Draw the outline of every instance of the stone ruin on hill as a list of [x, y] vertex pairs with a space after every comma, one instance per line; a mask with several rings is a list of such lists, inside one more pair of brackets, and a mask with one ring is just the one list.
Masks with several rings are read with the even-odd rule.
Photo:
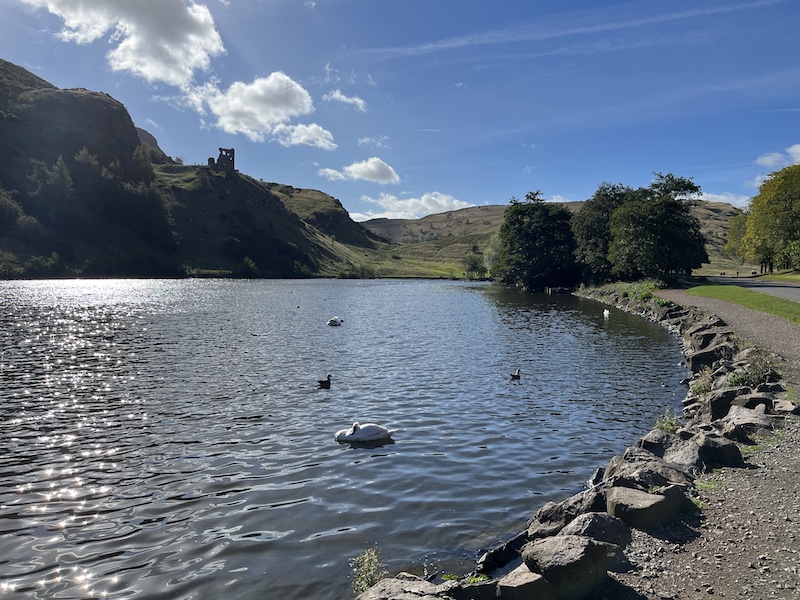
[[228, 149], [219, 147], [219, 155], [215, 162], [214, 157], [209, 157], [208, 162], [208, 167], [213, 169], [227, 171], [231, 172], [235, 171], [235, 151], [233, 147]]

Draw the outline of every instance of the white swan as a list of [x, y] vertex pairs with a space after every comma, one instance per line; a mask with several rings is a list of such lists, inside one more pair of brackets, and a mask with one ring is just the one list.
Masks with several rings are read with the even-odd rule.
[[334, 316], [327, 321], [327, 325], [332, 326], [341, 326], [345, 320], [337, 316]]
[[366, 423], [362, 425], [355, 421], [350, 429], [343, 429], [335, 433], [334, 440], [339, 443], [370, 442], [384, 440], [388, 441], [398, 429], [388, 429], [384, 426], [373, 423]]
[[610, 317], [610, 310], [608, 309], [604, 309], [603, 313], [603, 317], [606, 319], [609, 319]]

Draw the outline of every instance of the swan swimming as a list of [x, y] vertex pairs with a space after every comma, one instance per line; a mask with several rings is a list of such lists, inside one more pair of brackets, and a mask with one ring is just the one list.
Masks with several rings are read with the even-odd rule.
[[510, 378], [513, 380], [519, 380], [521, 377], [521, 371], [518, 367], [515, 372], [510, 375]]
[[373, 423], [366, 423], [362, 425], [355, 421], [350, 429], [343, 429], [335, 433], [334, 440], [340, 443], [356, 443], [360, 442], [389, 441], [397, 429], [388, 429], [384, 426]]
[[608, 309], [604, 309], [603, 313], [603, 317], [607, 320], [610, 316], [610, 310]]
[[318, 380], [318, 384], [319, 388], [324, 389], [330, 389], [331, 385], [331, 374], [327, 374], [326, 378], [322, 380]]
[[327, 325], [332, 326], [341, 326], [345, 320], [337, 316], [333, 316], [335, 317], [332, 317], [327, 321]]

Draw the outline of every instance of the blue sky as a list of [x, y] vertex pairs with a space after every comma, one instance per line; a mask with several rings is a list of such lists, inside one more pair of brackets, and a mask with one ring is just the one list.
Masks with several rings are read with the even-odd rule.
[[657, 170], [695, 179], [708, 199], [744, 206], [767, 174], [800, 160], [800, 3], [795, 0], [592, 1], [474, 0], [104, 0], [4, 0], [0, 6], [0, 57], [22, 66], [60, 88], [82, 87], [110, 94], [126, 106], [136, 124], [152, 133], [168, 155], [202, 165], [222, 147], [235, 147], [237, 168], [257, 179], [324, 191], [339, 199], [355, 220], [379, 217], [411, 218], [473, 205], [502, 204], [538, 188], [550, 200], [585, 200], [604, 182], [648, 186]]

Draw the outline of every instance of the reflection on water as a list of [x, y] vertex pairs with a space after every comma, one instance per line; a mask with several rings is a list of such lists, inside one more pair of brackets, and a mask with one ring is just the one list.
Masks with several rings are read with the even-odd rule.
[[[348, 560], [376, 543], [390, 570], [462, 572], [472, 568], [478, 549], [519, 528], [543, 502], [575, 492], [595, 469], [649, 428], [666, 407], [677, 408], [683, 394], [678, 343], [659, 327], [616, 311], [605, 321], [602, 305], [570, 297], [529, 296], [481, 284], [409, 281], [123, 281], [0, 282], [0, 593], [37, 598], [139, 597], [144, 598], [351, 598]], [[335, 443], [332, 434], [357, 420], [399, 429], [392, 444], [367, 449]], [[333, 374], [331, 390], [316, 389], [326, 372]], [[340, 328], [325, 325], [333, 314], [346, 319]], [[508, 377], [518, 367], [523, 372], [519, 382]]]

